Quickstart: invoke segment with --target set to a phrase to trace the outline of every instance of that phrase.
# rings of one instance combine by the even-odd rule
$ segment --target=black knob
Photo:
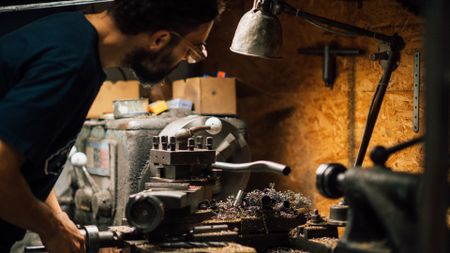
[[[207,137],[206,140],[206,147],[208,150],[212,150],[213,148],[213,137]]]
[[[158,136],[153,136],[152,140],[153,142],[153,148],[155,149],[159,149],[160,137]]]
[[[385,147],[381,146],[377,146],[373,148],[370,154],[370,157],[373,162],[377,165],[384,166],[385,164],[385,163],[389,157],[389,153]]]
[[[163,150],[167,150],[168,146],[168,136],[161,136],[161,145]]]
[[[205,139],[201,136],[197,136],[196,139],[196,145],[198,149],[203,149],[203,139]]]
[[[188,149],[192,151],[193,149],[194,151],[195,145],[195,140],[193,138],[189,138],[188,141]]]
[[[169,142],[170,148],[171,151],[175,151],[176,149],[176,143],[177,145],[176,141],[176,137],[175,136],[171,136],[170,139],[170,144]]]

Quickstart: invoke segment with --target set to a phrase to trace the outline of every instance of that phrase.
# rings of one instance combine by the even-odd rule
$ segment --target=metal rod
[[[282,4],[284,13],[291,15],[302,17],[305,19],[310,20],[324,24],[333,27],[341,29],[345,31],[350,32],[356,35],[368,37],[373,38],[390,43],[394,38],[391,36],[372,31],[355,26],[340,22],[323,17],[319,16],[306,12],[300,10],[284,2]]]
[[[384,73],[378,84],[377,89],[374,95],[372,103],[368,116],[362,139],[354,166],[356,168],[361,166],[363,162],[370,141],[378,116],[384,97],[386,91],[393,71],[395,63],[394,58],[394,54],[395,53],[391,52],[387,61],[387,64],[385,68]]]
[[[63,7],[76,6],[81,5],[94,4],[112,2],[115,0],[68,0],[66,1],[58,1],[43,3],[38,3],[28,4],[18,5],[6,6],[0,7],[0,13],[13,12],[42,9],[52,8]]]
[[[197,126],[186,129],[181,129],[175,133],[175,136],[177,140],[186,139],[192,137],[195,133],[206,130],[210,130],[212,126],[208,126],[204,125],[205,126]]]
[[[419,143],[424,141],[424,136],[420,136],[420,137],[415,138],[405,142],[386,149],[389,155],[404,149]]]
[[[234,207],[239,207],[237,206],[241,205],[244,195],[244,191],[243,190],[239,190],[238,193],[237,193],[234,201],[233,204]]]
[[[357,49],[335,49],[331,48],[329,51],[330,54],[339,56],[344,55],[344,56],[355,55],[359,55],[363,53],[363,50]],[[298,53],[306,55],[322,55],[324,51],[324,49],[322,48],[316,48],[318,49],[312,48],[300,48],[299,50],[298,48]]]
[[[233,163],[217,162],[211,165],[214,168],[221,169],[228,172],[269,172],[278,174],[286,176],[290,174],[291,170],[287,165],[277,163],[269,161],[256,161],[254,162],[237,164]]]

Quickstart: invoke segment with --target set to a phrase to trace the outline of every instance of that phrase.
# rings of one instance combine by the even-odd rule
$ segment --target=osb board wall
[[[347,166],[353,163],[359,146],[372,96],[382,72],[381,68],[377,62],[371,62],[366,55],[353,58],[337,57],[337,79],[332,89],[326,88],[322,80],[322,57],[300,55],[296,53],[298,48],[317,47],[330,43],[336,44],[341,48],[358,48],[370,53],[376,52],[379,45],[377,41],[366,38],[340,37],[320,30],[301,19],[284,15],[279,17],[283,27],[284,43],[284,60],[271,61],[237,55],[228,50],[237,24],[242,14],[249,10],[253,1],[229,1],[229,7],[215,27],[208,41],[209,57],[204,64],[204,72],[223,70],[264,92],[264,94],[240,99],[237,104],[240,117],[247,122],[249,130],[249,142],[254,160],[260,159],[277,161],[291,166],[294,172],[288,177],[282,178],[271,175],[254,174],[250,183],[252,187],[266,187],[269,182],[275,182],[280,189],[291,189],[311,196],[314,204],[324,214],[328,214],[328,206],[336,201],[325,199],[318,194],[315,187],[315,171],[320,163],[338,162]],[[417,136],[413,131],[413,56],[415,49],[422,53],[423,20],[410,13],[394,0],[363,1],[361,10],[354,1],[304,0],[288,0],[289,3],[305,11],[387,34],[399,33],[405,39],[406,47],[403,51],[400,65],[393,76],[369,147],[379,144],[390,146]],[[394,155],[387,162],[395,171],[420,172],[423,160],[423,146],[417,146]],[[363,166],[371,166],[370,161],[367,156]],[[423,99],[421,99],[421,119],[423,119]],[[351,80],[354,73],[354,88]]]

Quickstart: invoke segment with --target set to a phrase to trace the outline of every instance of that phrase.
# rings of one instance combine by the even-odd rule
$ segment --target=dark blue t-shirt
[[[87,113],[105,78],[99,57],[98,48],[98,35],[95,29],[86,19],[82,13],[74,12],[53,15],[34,22],[0,38],[0,138],[24,154],[26,159],[22,172],[34,195],[41,200],[45,200],[55,183],[67,158],[67,154],[73,145],[86,117]],[[23,236],[23,231],[0,220],[0,249],[19,239]]]

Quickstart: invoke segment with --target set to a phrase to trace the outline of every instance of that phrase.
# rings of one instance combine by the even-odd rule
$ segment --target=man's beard
[[[130,67],[133,71],[136,77],[140,82],[143,86],[157,84],[163,81],[178,65],[178,64],[172,55],[172,51],[175,46],[171,44],[169,44],[159,51],[155,52],[149,51],[143,48],[139,48],[135,49],[128,54],[126,56],[123,62],[123,66]]]

